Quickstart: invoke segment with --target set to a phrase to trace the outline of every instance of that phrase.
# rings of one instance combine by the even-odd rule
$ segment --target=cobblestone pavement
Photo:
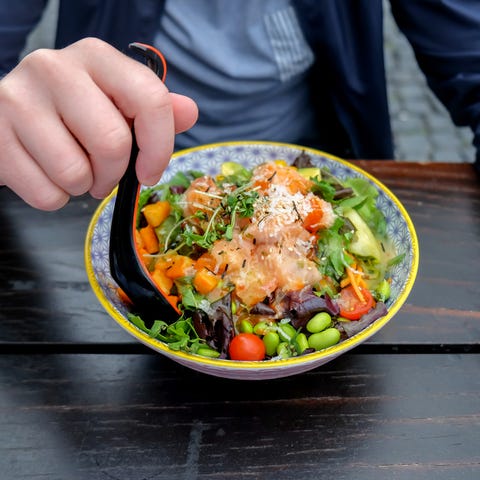
[[[473,136],[471,129],[455,127],[445,108],[433,94],[426,84],[425,79],[416,62],[410,45],[398,29],[390,13],[389,2],[385,2],[385,50],[388,92],[396,160],[422,160],[456,162],[473,162],[475,155],[475,150],[471,143]]]

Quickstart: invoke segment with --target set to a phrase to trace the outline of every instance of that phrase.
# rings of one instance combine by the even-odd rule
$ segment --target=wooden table
[[[34,211],[3,187],[0,192],[0,479],[294,479],[480,479],[480,183],[471,165],[380,162],[356,162],[384,182],[402,200],[417,229],[421,253],[419,273],[413,291],[396,317],[378,334],[348,354],[310,373],[279,380],[252,382],[219,379],[191,371],[149,351],[120,329],[99,304],[88,285],[83,258],[84,235],[97,202],[86,196],[72,200],[63,210],[53,213]]]

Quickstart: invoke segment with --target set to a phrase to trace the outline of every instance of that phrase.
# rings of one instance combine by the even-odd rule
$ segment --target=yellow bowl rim
[[[100,303],[114,320],[123,328],[138,340],[155,350],[164,353],[169,357],[210,367],[217,368],[225,367],[229,369],[263,370],[264,369],[281,368],[317,362],[328,357],[335,357],[355,347],[377,332],[387,323],[391,320],[405,302],[413,287],[417,275],[419,263],[419,248],[417,235],[412,221],[408,213],[396,196],[391,190],[369,173],[345,160],[317,149],[289,143],[251,140],[210,143],[178,151],[172,155],[172,160],[188,153],[225,146],[238,146],[271,145],[281,147],[289,147],[325,157],[342,164],[366,177],[388,195],[402,215],[407,225],[411,237],[412,249],[412,265],[405,286],[395,303],[389,308],[388,313],[355,335],[331,347],[307,355],[269,361],[239,361],[209,358],[170,349],[167,344],[153,338],[135,326],[116,309],[104,294],[94,273],[91,258],[90,248],[94,229],[100,215],[105,207],[116,194],[116,188],[98,205],[88,226],[84,249],[85,264],[88,278],[91,287]]]

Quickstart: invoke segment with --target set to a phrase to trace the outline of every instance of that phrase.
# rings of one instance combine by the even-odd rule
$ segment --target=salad
[[[314,167],[309,156],[302,152],[291,165],[281,159],[259,165],[250,170],[235,162],[224,162],[218,175],[211,176],[195,171],[177,173],[169,182],[141,191],[136,229],[136,242],[139,254],[157,287],[182,316],[175,323],[168,324],[160,317],[149,326],[135,312],[128,315],[130,321],[153,337],[167,343],[170,348],[208,357],[258,361],[303,355],[329,347],[357,333],[387,313],[386,301],[390,294],[390,268],[404,257],[397,254],[387,235],[384,215],[376,206],[377,190],[367,179],[354,177],[341,181],[324,168]]]

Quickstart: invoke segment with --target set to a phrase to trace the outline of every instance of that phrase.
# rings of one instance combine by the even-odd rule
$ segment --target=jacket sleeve
[[[399,27],[412,45],[418,63],[426,77],[427,83],[448,110],[454,123],[458,126],[470,126],[474,134],[474,143],[477,153],[477,164],[480,164],[480,2],[476,0],[390,0],[394,17]]]
[[[47,2],[47,0],[17,0],[12,2],[11,0],[0,0],[0,78],[16,66],[20,55],[25,45],[28,35],[38,23],[40,19]]]

